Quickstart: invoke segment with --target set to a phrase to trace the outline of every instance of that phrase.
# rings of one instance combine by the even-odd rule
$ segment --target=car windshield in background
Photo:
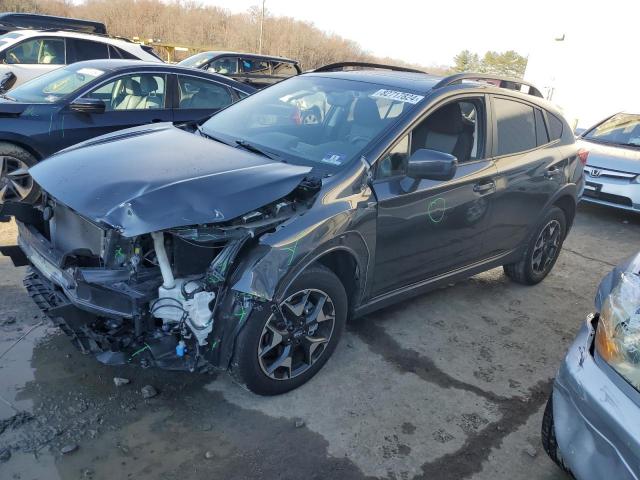
[[[104,71],[98,69],[85,67],[71,67],[58,69],[46,74],[40,76],[12,90],[5,96],[10,99],[21,102],[30,103],[54,103],[77,90],[105,73]]]
[[[583,138],[598,142],[615,144],[634,147],[640,147],[640,115],[622,113],[614,116],[609,119],[585,134]]]
[[[199,68],[204,64],[208,62],[213,56],[209,53],[205,52],[205,53],[196,54],[178,63],[178,65],[189,67]]]
[[[413,92],[393,90],[382,85],[341,79],[311,76],[303,76],[287,80],[265,89],[218,113],[203,125],[202,130],[205,134],[230,144],[243,146],[249,144],[267,154],[288,162],[314,166],[329,171],[338,169],[351,161],[380,133],[399,118],[414,108],[424,97]]]

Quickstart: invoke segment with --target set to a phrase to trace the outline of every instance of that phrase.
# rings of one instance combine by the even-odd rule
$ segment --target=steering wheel
[[[8,52],[8,56],[12,61],[12,63],[19,64],[21,63],[18,57],[12,52],[10,52],[9,54]]]

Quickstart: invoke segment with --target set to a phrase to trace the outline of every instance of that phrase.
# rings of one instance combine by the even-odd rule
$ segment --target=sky
[[[423,0],[395,0],[388,2],[353,0],[266,0],[266,9],[274,15],[283,15],[312,22],[321,29],[356,41],[366,50],[378,56],[388,56],[424,66],[451,65],[454,56],[462,50],[469,49],[482,55],[488,50],[504,51],[512,49],[526,56],[533,50],[540,41],[562,35],[565,30],[577,24],[592,31],[596,35],[615,33],[620,20],[626,18],[637,19],[640,8],[638,0],[609,0],[605,9],[602,2],[555,0],[514,1],[480,0],[431,1]],[[234,12],[245,12],[250,6],[259,4],[261,0],[201,0],[206,4],[220,6]]]

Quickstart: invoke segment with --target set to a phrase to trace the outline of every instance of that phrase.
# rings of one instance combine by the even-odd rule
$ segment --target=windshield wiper
[[[245,140],[236,140],[236,144],[240,147],[252,152],[266,157],[273,160],[280,156],[274,153],[267,152],[254,145],[250,143]]]
[[[200,135],[206,138],[226,145],[230,145],[228,143],[220,139],[209,134],[204,132],[201,126],[196,124],[196,129]]]

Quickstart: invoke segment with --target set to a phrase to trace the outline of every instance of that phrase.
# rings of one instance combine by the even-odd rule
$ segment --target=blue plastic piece
[[[185,354],[187,349],[184,341],[182,340],[180,340],[178,344],[177,346],[176,344],[176,355],[179,357],[183,357]]]

